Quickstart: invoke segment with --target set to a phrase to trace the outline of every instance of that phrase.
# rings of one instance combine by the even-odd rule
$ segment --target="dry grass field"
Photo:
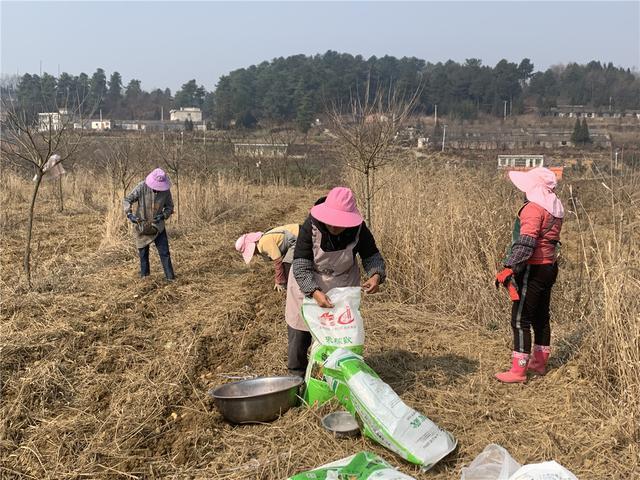
[[[554,348],[550,374],[521,385],[501,385],[492,376],[509,362],[510,342],[507,295],[492,288],[493,275],[509,238],[510,225],[520,198],[505,179],[493,173],[460,168],[441,168],[436,159],[379,172],[382,187],[374,202],[373,231],[388,264],[389,280],[380,294],[363,299],[367,361],[408,403],[454,434],[460,444],[456,451],[425,474],[365,438],[337,440],[322,429],[318,418],[335,404],[319,410],[297,407],[269,425],[232,426],[224,422],[208,398],[207,390],[236,376],[286,373],[286,330],[283,318],[284,296],[272,291],[271,266],[259,260],[246,267],[232,245],[240,233],[303,220],[324,187],[260,186],[236,178],[184,174],[181,183],[181,218],[172,218],[168,227],[177,282],[165,283],[156,254],[152,249],[152,276],[142,282],[137,276],[138,258],[118,203],[113,200],[104,171],[77,168],[64,179],[65,210],[58,213],[54,186],[45,183],[36,216],[32,290],[21,279],[22,246],[30,183],[7,170],[2,173],[0,320],[0,478],[69,479],[87,478],[276,479],[367,449],[375,452],[417,479],[453,479],[489,442],[505,446],[520,464],[555,459],[583,479],[640,479],[640,284],[638,176],[595,180],[564,179],[560,194],[570,213],[564,226],[561,274],[554,296],[552,327]],[[347,171],[342,181],[358,189],[358,182]]]

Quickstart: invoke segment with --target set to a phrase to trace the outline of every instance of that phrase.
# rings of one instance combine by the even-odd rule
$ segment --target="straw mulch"
[[[289,189],[260,198],[255,192],[242,214],[209,225],[170,225],[171,245],[178,281],[168,284],[163,281],[156,255],[152,250],[152,278],[141,282],[136,276],[137,258],[131,242],[100,248],[101,213],[72,206],[61,215],[45,203],[39,221],[35,290],[29,291],[17,280],[22,233],[17,217],[6,213],[4,234],[2,257],[0,447],[0,478],[162,478],[277,479],[366,449],[374,451],[418,479],[458,479],[461,466],[469,463],[489,442],[503,445],[521,463],[555,459],[584,479],[638,478],[638,446],[619,441],[620,418],[604,418],[598,407],[604,402],[587,378],[582,377],[574,365],[569,341],[550,374],[523,385],[499,385],[491,375],[509,363],[508,319],[494,332],[460,318],[436,315],[418,307],[393,302],[384,293],[364,300],[367,339],[366,360],[408,403],[454,434],[460,447],[431,471],[423,473],[365,438],[336,440],[319,426],[319,416],[338,406],[328,405],[319,410],[297,408],[269,425],[232,426],[224,422],[209,400],[207,390],[235,376],[285,374],[286,332],[283,316],[284,295],[272,292],[271,266],[261,261],[246,268],[233,248],[233,240],[243,232],[301,220],[318,193]],[[572,332],[556,328],[557,337],[569,339]]]

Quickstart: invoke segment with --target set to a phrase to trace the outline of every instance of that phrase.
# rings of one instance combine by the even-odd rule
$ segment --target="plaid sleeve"
[[[380,252],[376,252],[376,253],[366,258],[362,258],[362,263],[365,270],[369,278],[376,273],[380,275],[380,283],[383,283],[386,277],[386,269],[384,260]]]
[[[533,253],[536,243],[536,239],[527,235],[520,235],[517,241],[513,245],[504,265],[509,268],[513,269],[519,265],[527,261]]]
[[[300,289],[305,295],[309,296],[316,290],[320,290],[319,286],[315,280],[314,275],[314,267],[313,260],[309,260],[305,258],[294,258],[292,265],[293,274]]]
[[[140,182],[140,183],[136,185],[132,191],[124,198],[123,203],[123,207],[125,215],[132,212],[132,204],[138,201],[141,194],[142,188],[144,182]]]
[[[164,215],[165,219],[167,219],[173,214],[174,210],[174,205],[171,193],[170,191],[167,191],[167,194],[164,207],[163,208],[162,212]]]

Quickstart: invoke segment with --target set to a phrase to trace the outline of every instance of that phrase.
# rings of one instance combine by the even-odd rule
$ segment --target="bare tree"
[[[61,164],[76,154],[83,137],[83,129],[74,129],[75,111],[71,112],[65,109],[39,118],[31,118],[23,111],[19,107],[13,97],[9,96],[2,99],[2,107],[5,117],[2,123],[2,138],[0,142],[3,158],[34,172],[34,178],[27,223],[27,231],[24,249],[23,267],[28,284],[31,287],[31,252],[34,212],[41,183],[48,167],[47,162],[54,154],[60,156],[56,164]],[[62,200],[61,186],[59,183],[59,195]],[[82,107],[82,102],[78,101],[78,108]]]
[[[180,222],[180,176],[185,159],[184,138],[184,132],[180,131],[177,137],[172,140],[161,140],[157,138],[150,138],[149,143],[153,155],[161,158],[165,167],[171,175],[171,179],[175,187],[176,196],[175,207],[177,221]]]
[[[133,181],[137,173],[132,161],[133,151],[132,140],[125,139],[123,140],[116,140],[108,145],[102,152],[104,159],[106,170],[111,180],[111,188],[112,196],[114,200],[118,197],[121,192],[122,197],[126,196]]]
[[[328,107],[327,113],[332,132],[338,144],[338,152],[348,167],[363,175],[366,207],[366,220],[369,225],[372,221],[371,210],[376,190],[375,172],[393,160],[391,153],[395,135],[416,106],[419,90],[408,96],[394,88],[385,89],[381,87],[371,96],[368,86],[363,97],[357,94],[352,95],[349,104],[345,107],[335,102]]]
[[[272,145],[286,145],[281,154],[274,155],[272,164],[273,168],[272,176],[275,184],[277,185],[289,183],[288,166],[291,155],[292,146],[296,144],[299,136],[299,132],[292,128],[270,128],[267,138]],[[294,159],[299,169],[304,182],[306,178],[303,174],[296,159]]]

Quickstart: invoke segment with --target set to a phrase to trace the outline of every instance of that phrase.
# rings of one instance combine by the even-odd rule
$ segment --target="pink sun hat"
[[[263,232],[253,232],[242,235],[238,238],[235,244],[235,249],[242,254],[243,257],[246,264],[249,264],[254,254],[256,248],[256,244],[260,239],[263,235]]]
[[[168,177],[164,171],[160,168],[156,168],[146,177],[145,182],[148,187],[154,190],[161,191],[166,191],[170,189],[171,183]]]
[[[343,187],[334,187],[328,194],[324,202],[314,206],[310,212],[313,217],[327,225],[338,227],[347,228],[359,226],[364,221],[356,205],[354,194],[349,188]]]
[[[556,218],[564,218],[564,209],[562,203],[555,193],[555,189],[557,185],[556,175],[550,170],[544,167],[538,167],[527,171],[510,171],[508,174],[510,179],[515,186],[526,194],[527,200],[540,206]]]

